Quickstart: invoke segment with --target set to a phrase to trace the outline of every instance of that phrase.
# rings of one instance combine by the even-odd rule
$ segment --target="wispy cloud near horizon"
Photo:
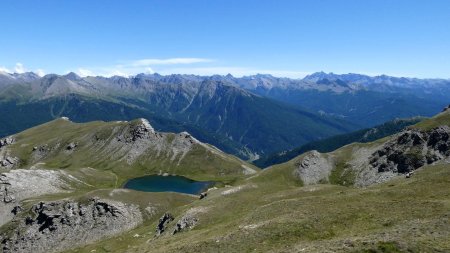
[[[145,59],[141,59],[122,62],[118,64],[110,66],[90,67],[79,67],[75,72],[81,76],[90,76],[94,75],[107,76],[112,76],[116,75],[123,76],[130,76],[135,75],[141,73],[148,73],[150,74],[155,73],[154,68],[160,66],[192,65],[197,64],[215,62],[211,59],[201,58],[170,58],[164,59],[150,58]]]
[[[203,63],[213,62],[214,60],[211,59],[199,58],[171,58],[167,59],[143,59],[134,61],[129,65],[137,67],[147,66],[164,65],[166,65],[190,64]]]
[[[26,72],[33,72],[41,77],[45,75],[45,71],[42,69],[29,70],[26,68],[25,67],[23,63],[17,62],[12,70],[6,67],[2,66],[0,66],[0,72],[12,74],[15,73],[22,74]]]
[[[227,66],[219,65],[216,60],[204,58],[172,58],[162,59],[151,58],[147,59],[131,60],[110,66],[94,67],[80,67],[75,72],[81,76],[103,76],[108,77],[116,75],[121,76],[131,76],[142,73],[149,74],[157,73],[165,75],[176,74],[214,75],[224,75],[231,74],[234,76],[239,77],[260,74],[270,74],[278,77],[301,78],[311,73],[304,71],[278,70],[266,69],[259,69],[236,66]]]

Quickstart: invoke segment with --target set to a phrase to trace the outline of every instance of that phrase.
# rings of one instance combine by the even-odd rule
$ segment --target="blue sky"
[[[78,1],[60,0],[5,0],[0,2],[0,22],[2,26],[0,40],[0,70],[12,72],[31,71],[62,74],[72,71],[85,75],[131,75],[141,72],[211,74],[232,74],[238,76],[259,73],[268,73],[278,76],[301,77],[308,73],[319,71],[342,73],[354,72],[373,75],[382,74],[401,76],[450,78],[450,1],[378,0],[309,0],[158,0],[136,1],[100,0]]]

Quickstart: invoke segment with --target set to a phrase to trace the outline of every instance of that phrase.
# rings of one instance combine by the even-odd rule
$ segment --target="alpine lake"
[[[206,190],[214,185],[214,182],[210,181],[197,181],[181,176],[174,176],[170,175],[166,176],[160,175],[148,175],[142,177],[131,179],[124,184],[124,188],[129,189],[140,191],[151,192],[175,192],[189,194],[199,194]]]

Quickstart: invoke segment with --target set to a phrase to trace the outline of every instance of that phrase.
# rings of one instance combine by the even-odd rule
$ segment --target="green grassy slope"
[[[189,209],[207,210],[199,216],[199,225],[192,230],[172,236],[154,238],[155,218],[149,224],[114,238],[67,252],[299,252],[445,252],[450,250],[450,225],[448,217],[450,213],[450,170],[449,165],[440,165],[426,167],[410,179],[399,178],[386,183],[363,189],[358,189],[332,185],[320,185],[300,187],[285,182],[279,173],[267,175],[268,171],[261,172],[260,176],[242,182],[243,191],[224,196],[220,194],[227,188],[211,191],[206,199],[192,202],[190,205],[172,209],[172,212],[177,218]],[[281,180],[272,180],[275,175]]]
[[[428,130],[438,126],[445,125],[450,126],[450,109],[447,109],[447,110],[429,119],[423,121],[415,125],[414,127],[425,130]]]

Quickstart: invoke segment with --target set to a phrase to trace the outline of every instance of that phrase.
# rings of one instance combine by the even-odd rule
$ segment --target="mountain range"
[[[245,159],[255,160],[260,156],[292,149],[309,142],[379,124],[401,117],[430,116],[438,112],[450,99],[450,81],[439,79],[426,79],[398,78],[385,76],[373,77],[355,74],[339,75],[319,72],[300,79],[278,78],[268,75],[259,75],[237,78],[230,75],[222,76],[214,76],[141,74],[131,77],[81,77],[74,73],[63,75],[50,74],[42,77],[30,72],[21,74],[0,73],[0,109],[4,112],[0,120],[0,136],[5,136],[65,115],[75,122],[85,122],[95,120],[129,120],[140,117],[149,119],[156,130],[176,132],[188,131],[200,140],[214,145],[229,153],[237,155]]]

